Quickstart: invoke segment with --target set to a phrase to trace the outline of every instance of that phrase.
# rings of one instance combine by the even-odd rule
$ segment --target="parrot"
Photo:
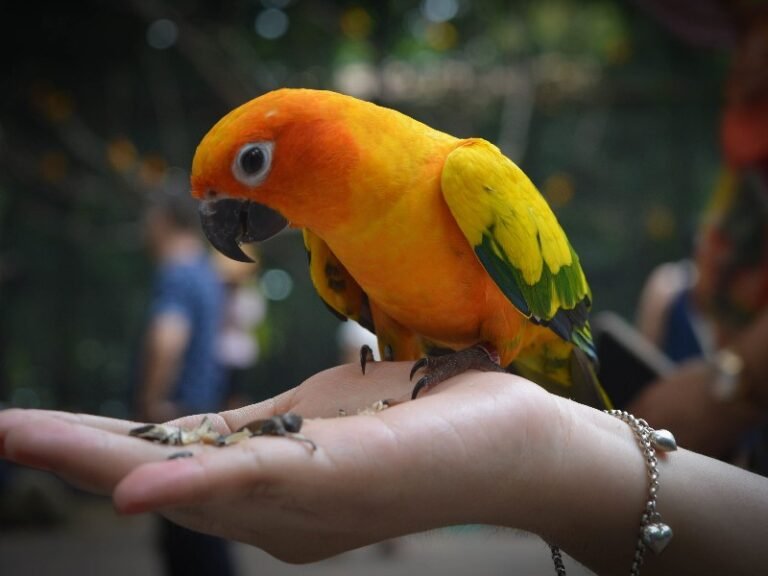
[[[226,114],[204,135],[193,156],[190,193],[198,200],[202,230],[215,249],[235,260],[250,261],[241,245],[267,240],[288,226],[302,230],[312,283],[323,302],[340,318],[354,320],[374,333],[383,360],[415,360],[411,374],[423,374],[412,390],[413,397],[468,369],[517,373],[555,393],[595,407],[610,407],[610,402],[597,377],[597,358],[589,322],[592,295],[579,259],[549,205],[523,171],[490,142],[480,138],[459,138],[432,128],[396,110],[332,91],[284,87],[261,95]],[[361,351],[362,369],[372,358],[370,349]]]

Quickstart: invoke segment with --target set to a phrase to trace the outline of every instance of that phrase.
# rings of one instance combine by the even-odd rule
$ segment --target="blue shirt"
[[[695,313],[690,288],[679,292],[671,302],[667,313],[662,344],[662,349],[670,359],[677,363],[689,359],[702,357],[704,353],[694,326],[694,317]]]
[[[217,342],[223,317],[224,296],[223,287],[216,272],[204,253],[198,259],[164,263],[158,268],[153,282],[149,322],[161,315],[169,313],[179,315],[187,321],[190,329],[190,338],[183,357],[177,380],[173,385],[171,400],[178,404],[186,413],[196,413],[216,411],[222,409],[225,394],[224,373],[217,357]]]

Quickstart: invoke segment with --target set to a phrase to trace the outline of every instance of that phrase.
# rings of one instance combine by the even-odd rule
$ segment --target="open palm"
[[[8,410],[0,413],[0,456],[27,465],[49,470],[78,486],[103,494],[111,494],[118,512],[133,513],[155,510],[186,527],[256,545],[287,561],[312,561],[389,537],[456,523],[477,522],[500,524],[509,511],[500,506],[499,487],[512,487],[535,472],[531,456],[558,434],[543,426],[556,408],[551,396],[530,382],[508,375],[468,373],[453,379],[415,401],[404,401],[378,413],[357,413],[380,399],[406,400],[410,392],[409,363],[375,363],[364,376],[356,366],[341,366],[318,374],[296,388],[270,400],[210,417],[219,432],[228,433],[254,420],[293,410],[306,418],[302,432],[319,446],[316,452],[289,438],[256,437],[225,448],[192,444],[193,458],[166,460],[177,448],[154,444],[128,436],[134,422],[60,412]],[[175,422],[186,427],[196,427],[203,416],[190,416]],[[510,506],[525,506],[513,499]]]

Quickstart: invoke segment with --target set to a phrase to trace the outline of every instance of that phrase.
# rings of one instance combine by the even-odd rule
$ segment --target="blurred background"
[[[231,108],[278,86],[334,89],[395,108],[456,136],[480,136],[495,142],[524,169],[552,205],[581,258],[593,290],[595,311],[612,310],[632,319],[644,279],[657,264],[689,256],[701,211],[721,173],[720,124],[733,30],[722,2],[587,0],[474,0],[368,1],[254,0],[235,2],[212,0],[138,0],[65,2],[30,0],[5,8],[0,24],[3,66],[0,99],[0,402],[7,406],[56,408],[125,417],[132,415],[133,367],[150,297],[152,266],[143,242],[142,215],[147,200],[158,193],[185,195],[194,147],[210,126]],[[235,402],[256,401],[293,386],[343,358],[336,319],[327,311],[311,287],[300,235],[287,232],[263,245],[258,268],[231,271],[219,261],[221,273],[243,289],[241,339]]]
[[[330,88],[383,103],[458,136],[478,135],[498,143],[528,174],[550,201],[582,260],[594,292],[595,308],[632,314],[643,281],[654,264],[688,254],[700,210],[719,172],[718,123],[728,53],[722,50],[697,48],[668,32],[663,23],[635,4],[616,0],[542,0],[526,2],[447,0],[368,2],[324,2],[273,0],[242,2],[141,0],[65,3],[34,0],[20,4],[2,23],[3,89],[0,95],[0,400],[16,406],[72,409],[118,416],[128,415],[132,346],[140,333],[151,271],[141,237],[141,213],[146,197],[161,188],[186,192],[192,155],[203,134],[229,109],[268,90],[285,86]],[[268,303],[266,319],[256,329],[261,353],[248,378],[248,393],[261,399],[337,362],[336,319],[326,311],[311,287],[300,237],[287,234],[263,245],[259,290]]]

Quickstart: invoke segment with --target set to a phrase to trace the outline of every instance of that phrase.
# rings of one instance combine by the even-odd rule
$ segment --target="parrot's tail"
[[[526,354],[524,349],[518,358],[507,367],[508,371],[535,382],[550,392],[599,409],[609,409],[613,407],[597,376],[595,365],[581,349],[569,343],[561,342],[549,342],[544,351],[539,347],[534,354]]]

